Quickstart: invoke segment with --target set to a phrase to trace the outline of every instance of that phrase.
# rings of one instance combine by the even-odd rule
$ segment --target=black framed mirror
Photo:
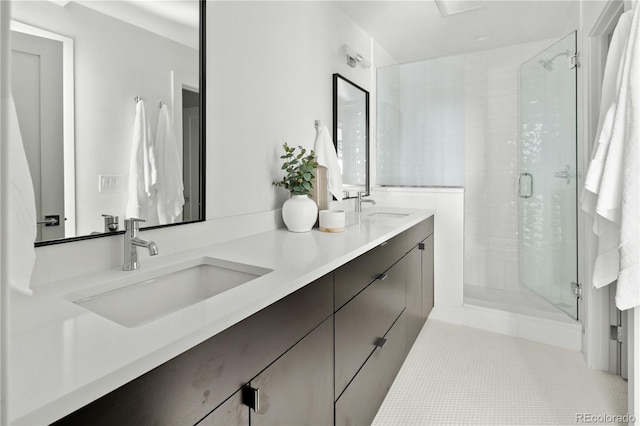
[[[60,2],[34,0],[27,2],[13,2],[11,19],[12,91],[35,192],[38,234],[34,246],[40,246],[122,234],[129,200],[129,185],[134,126],[137,121],[137,101],[143,99],[148,135],[154,150],[162,132],[166,147],[174,140],[170,160],[173,166],[171,186],[177,199],[171,207],[171,215],[164,214],[159,199],[149,201],[146,229],[205,221],[205,20],[206,1],[200,0],[169,0],[161,2],[98,2],[87,0]],[[52,58],[50,68],[45,70],[34,64]],[[34,86],[47,87],[39,93],[32,90]],[[159,126],[161,114],[169,126]],[[36,108],[45,99],[50,106]]]
[[[370,182],[369,169],[369,92],[337,73],[333,75],[333,139],[342,173],[344,194],[344,198],[355,198],[359,192],[364,192],[369,195]]]

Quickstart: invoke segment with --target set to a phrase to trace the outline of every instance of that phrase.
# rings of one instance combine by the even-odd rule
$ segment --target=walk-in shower
[[[520,283],[532,290],[573,318],[578,320],[577,235],[577,194],[576,171],[577,160],[576,85],[576,64],[572,60],[576,51],[576,36],[573,32],[520,66],[520,102],[519,175],[518,194],[520,270]],[[570,58],[565,62],[552,62],[561,57]]]
[[[560,41],[549,39],[459,55],[379,68],[377,72],[378,123],[377,164],[378,184],[398,186],[464,186],[464,306],[491,310],[494,320],[499,312],[561,322],[579,336],[576,299],[572,289],[572,282],[577,282],[576,205],[576,70],[571,66],[575,48],[575,33]],[[397,167],[392,161],[401,159],[402,167]]]

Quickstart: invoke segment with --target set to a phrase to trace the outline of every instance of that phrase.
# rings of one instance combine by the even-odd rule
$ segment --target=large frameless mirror
[[[351,198],[356,197],[358,192],[369,193],[369,92],[345,78],[339,74],[333,74],[333,137],[342,174],[344,194],[345,198]]]
[[[145,227],[166,226],[204,220],[204,89],[204,1],[192,0],[146,2],[124,1],[17,1],[12,4],[11,47],[12,79],[11,88],[34,188],[38,223],[37,246],[107,235],[122,231],[132,191],[130,179],[148,166],[147,162],[139,163],[139,171],[131,160],[134,142],[134,129],[141,128],[146,132],[153,157],[154,183],[145,203]],[[159,188],[172,188],[173,201],[162,203]],[[141,99],[144,106],[144,121],[138,103]]]

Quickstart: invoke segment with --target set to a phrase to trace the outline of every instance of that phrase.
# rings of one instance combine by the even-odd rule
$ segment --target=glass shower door
[[[578,303],[571,284],[577,282],[577,222],[576,147],[577,143],[576,102],[576,33],[574,32],[523,64],[520,71],[520,147],[519,151],[520,173],[518,180],[520,272],[521,283],[537,293],[573,318],[578,318]]]

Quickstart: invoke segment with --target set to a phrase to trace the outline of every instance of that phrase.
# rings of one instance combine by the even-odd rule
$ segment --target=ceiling
[[[157,0],[153,1],[145,0],[74,0],[74,2],[126,22],[198,50],[199,34],[199,0]]]
[[[567,34],[574,29],[569,23],[571,18],[575,19],[579,12],[577,0],[557,0],[553,1],[537,0],[524,1],[510,0],[488,0],[474,2],[484,6],[470,11],[442,17],[434,0],[418,0],[410,1],[392,0],[390,1],[338,1],[334,3],[359,25],[399,63],[404,63],[424,59],[482,50],[552,38],[557,38]]]

